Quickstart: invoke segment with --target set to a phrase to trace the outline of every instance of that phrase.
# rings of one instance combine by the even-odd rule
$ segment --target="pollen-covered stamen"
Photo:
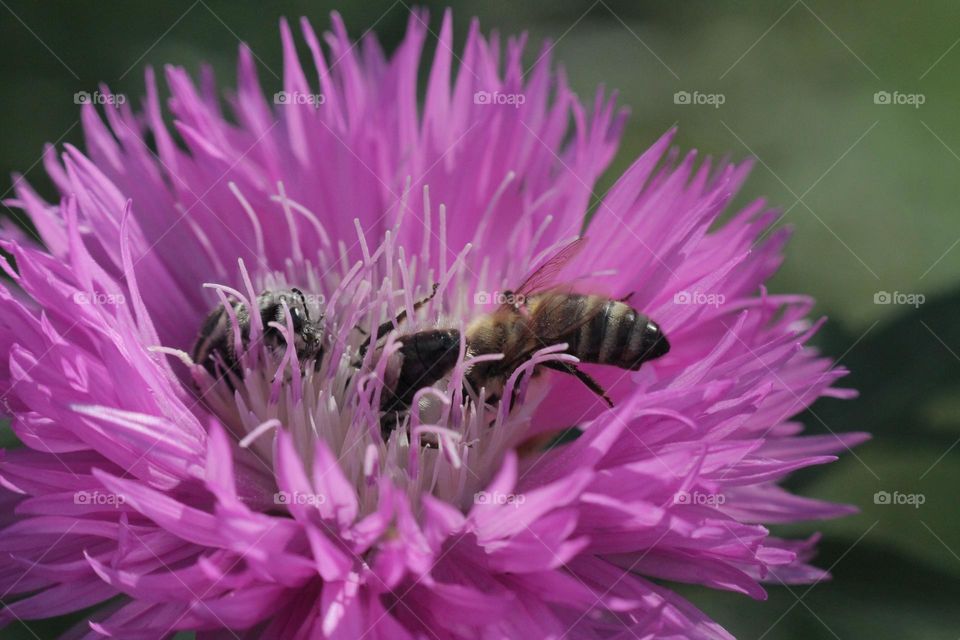
[[[282,386],[286,386],[292,395],[294,404],[299,404],[302,391],[302,381],[301,364],[297,355],[297,344],[301,339],[295,335],[291,311],[284,300],[282,306],[285,324],[270,321],[269,326],[280,332],[286,344],[286,349],[274,375],[271,391],[271,402],[276,403],[279,399]],[[289,382],[287,382],[287,371],[289,371]]]

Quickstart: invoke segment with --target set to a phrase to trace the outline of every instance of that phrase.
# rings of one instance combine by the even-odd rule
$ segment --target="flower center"
[[[361,504],[371,511],[376,505],[376,477],[384,473],[409,491],[412,500],[425,491],[468,510],[474,495],[487,484],[506,451],[523,441],[531,414],[546,390],[532,374],[538,359],[525,363],[507,381],[485,380],[479,389],[464,383],[470,367],[499,358],[499,354],[469,355],[463,329],[478,313],[465,282],[464,251],[444,275],[418,274],[416,257],[392,270],[386,256],[404,253],[394,250],[389,237],[369,258],[348,268],[322,270],[306,262],[279,272],[250,275],[240,263],[242,289],[211,284],[221,302],[204,323],[195,353],[194,380],[206,404],[269,469],[275,464],[275,429],[288,431],[307,470],[312,467],[316,439],[324,441],[359,494]],[[500,398],[506,393],[511,397],[510,410]]]

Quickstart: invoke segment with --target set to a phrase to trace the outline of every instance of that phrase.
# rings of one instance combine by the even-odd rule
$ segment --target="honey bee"
[[[301,365],[310,361],[318,362],[323,354],[322,316],[315,320],[311,318],[305,295],[298,288],[280,290],[266,290],[257,297],[256,302],[263,328],[262,342],[269,350],[280,351],[286,348],[286,342],[281,332],[269,323],[275,322],[285,326],[284,302],[289,311],[294,333],[294,345]],[[221,304],[208,315],[201,328],[192,352],[192,361],[201,365],[215,378],[230,373],[239,378],[243,376],[238,362],[242,353],[236,353],[232,323],[226,308]],[[244,352],[249,349],[251,315],[247,305],[232,299],[230,303],[240,329],[241,345]]]
[[[474,363],[466,372],[467,382],[477,391],[483,386],[490,393],[488,400],[497,401],[509,376],[541,348],[567,343],[565,352],[575,356],[583,363],[602,364],[636,372],[643,363],[664,356],[670,349],[669,342],[657,323],[627,304],[627,298],[615,299],[605,296],[573,292],[569,286],[553,284],[555,277],[583,246],[585,239],[581,238],[568,244],[532,274],[513,292],[505,292],[505,301],[494,312],[477,317],[465,329],[467,350],[470,356],[502,354],[502,359]],[[385,439],[409,408],[416,391],[437,382],[450,373],[459,358],[460,331],[453,329],[435,329],[400,336],[402,360],[396,385],[383,399],[380,409],[386,413],[380,427]],[[599,383],[571,362],[548,361],[539,366],[573,375],[612,407],[613,403]],[[392,326],[389,322],[380,327],[385,332]]]
[[[569,286],[553,285],[553,280],[563,267],[584,245],[584,237],[569,243],[525,280],[515,292],[505,292],[506,300],[494,312],[481,316],[467,326],[466,335],[469,353],[475,355],[503,353],[503,359],[477,363],[467,371],[467,380],[477,391],[482,386],[493,392],[491,398],[496,399],[510,375],[543,347],[567,343],[566,352],[577,357],[583,363],[602,364],[636,372],[643,363],[665,355],[670,349],[669,342],[657,323],[627,304],[627,298],[613,299],[606,296],[572,292]],[[548,360],[540,366],[575,376],[609,405],[614,405],[600,384],[573,363]]]

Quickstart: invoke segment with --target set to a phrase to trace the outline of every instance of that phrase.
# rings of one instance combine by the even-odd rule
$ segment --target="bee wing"
[[[542,265],[529,275],[514,292],[515,296],[521,299],[551,288],[554,283],[556,277],[567,263],[585,246],[586,238],[580,237],[568,243]]]
[[[579,295],[570,295],[565,290],[559,289],[555,295],[545,294],[532,315],[531,322],[534,328],[535,335],[546,345],[555,344],[557,340],[579,329],[592,320],[595,315],[601,310],[603,305],[598,303],[598,298]]]

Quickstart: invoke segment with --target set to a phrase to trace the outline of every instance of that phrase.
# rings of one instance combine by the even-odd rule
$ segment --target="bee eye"
[[[305,320],[304,313],[302,309],[298,307],[290,308],[290,313],[293,325],[295,330],[299,330],[302,326]]]

